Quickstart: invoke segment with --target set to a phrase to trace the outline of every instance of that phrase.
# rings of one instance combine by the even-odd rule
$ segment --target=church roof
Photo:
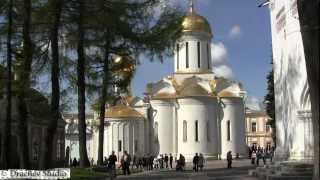
[[[192,3],[190,9],[190,10],[186,16],[184,18],[182,24],[182,32],[201,32],[206,33],[210,35],[212,35],[212,33],[210,25],[208,21],[202,16],[201,16],[194,11],[194,8]]]
[[[144,118],[144,116],[142,114],[131,107],[126,105],[115,105],[117,106],[113,106],[107,109],[106,113],[106,117],[109,118]]]
[[[177,96],[176,93],[167,93],[163,92],[165,93],[158,93],[156,94],[151,98],[156,99],[168,99],[175,98]]]
[[[224,90],[218,93],[219,98],[220,97],[238,97],[235,93],[225,90]]]
[[[201,95],[205,96],[209,95],[208,91],[204,89],[201,85],[195,83],[185,87],[180,91],[179,95],[183,97],[186,96],[203,96]]]

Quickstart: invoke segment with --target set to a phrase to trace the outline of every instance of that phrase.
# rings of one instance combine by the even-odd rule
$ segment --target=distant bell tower
[[[211,52],[211,40],[213,36],[210,25],[206,19],[196,13],[193,0],[190,0],[189,11],[183,20],[182,25],[182,30],[183,34],[176,44],[175,51],[175,70],[174,68],[175,73],[212,73]]]

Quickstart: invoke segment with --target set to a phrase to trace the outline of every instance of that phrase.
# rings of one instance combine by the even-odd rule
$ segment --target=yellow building
[[[246,115],[245,113],[246,123],[246,141],[247,145],[251,147],[253,144],[257,147],[261,147],[265,148],[274,146],[273,140],[272,137],[272,130],[271,126],[267,123],[270,118],[264,111],[259,111],[248,109],[246,109]]]

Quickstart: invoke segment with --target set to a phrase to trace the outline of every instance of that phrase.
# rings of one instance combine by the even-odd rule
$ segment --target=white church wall
[[[223,113],[220,117],[221,121],[220,126],[221,124],[221,158],[225,159],[228,151],[232,151],[233,156],[239,155],[241,157],[247,157],[247,148],[245,140],[245,119],[244,112],[245,114],[244,104],[242,98],[236,98],[232,97],[230,98],[221,98],[221,105]]]
[[[296,2],[295,0],[289,0],[277,1],[273,0],[270,5],[271,19],[272,40],[274,65],[275,99],[276,119],[277,146],[276,157],[280,159],[304,160],[310,158],[304,155],[313,150],[304,145],[309,141],[314,138],[308,137],[305,132],[309,132],[313,129],[309,129],[308,122],[303,120],[308,118],[299,118],[299,111],[310,111],[310,108],[305,109],[305,107],[311,107],[303,102],[303,97],[310,93],[304,87],[308,87],[303,45],[302,40]]]
[[[173,108],[173,103],[169,100],[151,100],[151,104],[154,110],[153,112],[154,118],[154,126],[157,132],[155,134],[157,135],[156,140],[157,138],[157,142],[155,142],[154,152],[156,155],[161,154],[166,154],[171,153],[174,151],[173,142],[173,128],[171,125],[173,120],[172,118]]]
[[[200,97],[194,97],[192,98],[188,98],[178,99],[179,108],[178,109],[178,154],[180,153],[184,155],[187,160],[191,160],[196,153],[201,153],[207,158],[213,158],[217,156],[218,149],[217,144],[218,144],[217,133],[216,115],[214,110],[216,107],[216,98]],[[196,141],[196,120],[198,125],[198,137]],[[185,127],[184,122],[186,122],[187,132],[183,132]]]

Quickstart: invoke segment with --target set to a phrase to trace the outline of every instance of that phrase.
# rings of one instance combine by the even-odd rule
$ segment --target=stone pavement
[[[148,171],[128,176],[118,176],[117,179],[125,179],[140,180],[159,179],[168,180],[172,179],[185,180],[194,180],[192,179],[201,180],[257,180],[257,178],[251,177],[248,174],[248,170],[256,168],[257,167],[250,165],[250,160],[234,160],[232,169],[226,169],[227,164],[225,160],[214,160],[212,161],[208,161],[205,168],[203,172],[192,172],[192,164],[188,164],[186,170],[183,172],[178,172],[174,170],[160,170]]]

